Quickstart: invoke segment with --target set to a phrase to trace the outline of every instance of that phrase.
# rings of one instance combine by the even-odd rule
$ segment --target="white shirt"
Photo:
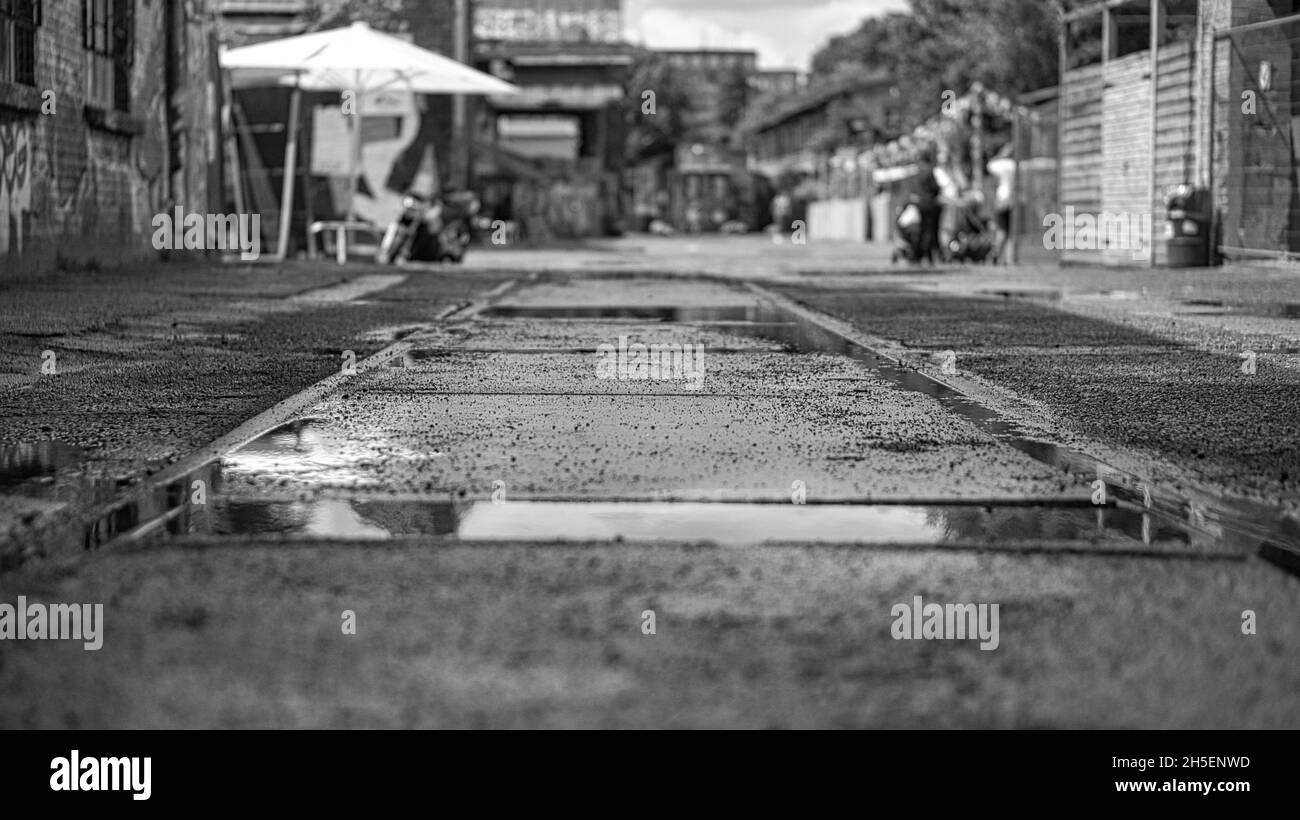
[[[1016,161],[1010,158],[1005,157],[992,159],[988,164],[988,171],[997,178],[998,182],[996,193],[996,201],[999,206],[1011,205],[1014,195],[1014,178],[1016,170]]]

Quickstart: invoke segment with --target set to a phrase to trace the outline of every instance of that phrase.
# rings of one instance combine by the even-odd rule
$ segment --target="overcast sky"
[[[906,9],[905,0],[625,0],[625,26],[628,39],[653,47],[670,48],[727,47],[757,49],[761,68],[807,68],[813,52],[832,35],[852,30],[862,18],[887,11]]]

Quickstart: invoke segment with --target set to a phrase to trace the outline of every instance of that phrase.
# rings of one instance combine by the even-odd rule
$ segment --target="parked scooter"
[[[473,237],[474,218],[481,206],[479,199],[473,192],[465,191],[433,196],[431,200],[414,193],[409,193],[403,198],[401,214],[388,226],[377,252],[376,259],[380,264],[392,264],[401,259],[410,260],[460,263]]]

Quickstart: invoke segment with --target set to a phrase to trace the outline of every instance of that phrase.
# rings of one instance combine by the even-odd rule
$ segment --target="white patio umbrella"
[[[290,107],[278,253],[281,259],[287,254],[289,214],[292,202],[301,90],[353,90],[356,109],[353,122],[347,209],[350,217],[361,153],[361,100],[365,94],[397,85],[417,93],[507,95],[520,93],[517,87],[456,61],[393,36],[375,31],[362,21],[347,26],[223,51],[219,59],[223,67],[266,77],[268,70],[280,82],[295,85]]]

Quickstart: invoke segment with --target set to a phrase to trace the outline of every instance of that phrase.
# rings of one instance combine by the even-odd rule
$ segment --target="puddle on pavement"
[[[373,456],[371,451],[362,447],[357,441],[318,419],[306,418],[290,422],[273,429],[226,455],[220,464],[226,481],[238,481],[245,478],[263,483],[316,482],[338,485],[351,485],[361,481],[373,481],[374,475],[365,471],[365,459]]]
[[[374,471],[375,451],[367,441],[323,420],[309,417],[282,424],[221,457],[218,467],[223,480],[229,483],[256,483],[263,486],[299,486],[324,485],[353,488],[383,486],[383,478]],[[417,451],[385,444],[382,458],[412,464],[443,458],[446,454],[437,450]]]
[[[26,484],[54,478],[60,469],[81,462],[86,456],[85,450],[56,440],[41,441],[0,446],[0,490],[9,491]]]

